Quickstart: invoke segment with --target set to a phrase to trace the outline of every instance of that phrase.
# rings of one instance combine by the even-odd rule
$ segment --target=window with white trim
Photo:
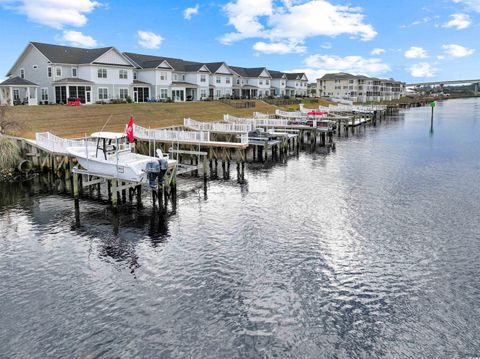
[[[134,71],[133,74],[133,79],[136,80],[137,80],[138,75],[136,71]]]
[[[161,89],[160,90],[160,98],[163,99],[167,99],[168,97],[168,89],[163,88]]]
[[[231,81],[230,77],[226,77],[226,84],[230,84],[231,82]]]
[[[72,67],[71,72],[72,70],[72,77],[77,77],[77,71],[78,71],[76,67]]]
[[[97,74],[98,78],[107,78],[107,69],[105,68],[100,68],[97,70]]]
[[[200,93],[200,97],[203,99],[208,97],[208,94],[207,89],[201,89]]]
[[[55,67],[56,78],[57,77],[61,77],[62,75],[62,67],[59,66]]]
[[[200,82],[204,82],[202,83],[206,82],[206,75],[202,74],[200,77]]]
[[[216,83],[221,83],[221,77],[217,76],[216,77]]]
[[[23,80],[25,77],[25,71],[22,67],[20,70],[20,76]]]
[[[162,81],[167,80],[167,73],[165,72],[160,72],[160,80]]]
[[[108,88],[98,88],[98,100],[107,100],[108,98]]]
[[[41,88],[41,101],[44,102],[48,102],[48,88]]]
[[[216,98],[220,98],[221,96],[221,90],[216,90]]]
[[[52,77],[52,68],[53,67],[49,66],[47,68],[47,77],[50,78]]]
[[[259,85],[263,85],[263,80],[261,79],[259,79]]]
[[[265,81],[266,85],[269,85],[270,83],[268,79]]]
[[[123,69],[120,69],[119,72],[119,79],[126,79],[128,78],[128,74],[127,70]]]
[[[128,88],[120,88],[119,91],[119,98],[122,99],[126,100],[129,95],[128,92]]]

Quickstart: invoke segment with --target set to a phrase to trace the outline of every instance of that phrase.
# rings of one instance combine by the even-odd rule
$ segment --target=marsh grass
[[[18,163],[20,162],[21,158],[21,151],[19,147],[15,141],[8,137],[0,134],[0,171],[5,172],[13,171]]]

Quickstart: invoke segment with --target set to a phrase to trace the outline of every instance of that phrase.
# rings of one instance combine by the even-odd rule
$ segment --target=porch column
[[[13,87],[9,87],[10,97],[9,101],[11,106],[15,105],[14,104],[13,93]]]
[[[27,105],[31,104],[30,103],[30,89],[29,85],[26,89]]]
[[[38,87],[36,87],[34,88],[35,94],[35,103],[37,106],[39,102],[38,101]]]

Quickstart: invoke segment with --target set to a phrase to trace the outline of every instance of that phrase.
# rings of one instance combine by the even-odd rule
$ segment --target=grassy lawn
[[[147,127],[164,127],[183,124],[183,119],[190,117],[197,120],[208,121],[218,121],[223,119],[223,115],[228,113],[237,116],[251,117],[254,111],[269,113],[273,113],[276,108],[261,101],[256,101],[256,108],[246,109],[236,109],[226,104],[217,101],[207,102],[162,103],[91,105],[78,107],[57,105],[39,106],[16,106],[9,109],[8,116],[19,121],[22,125],[22,130],[15,134],[23,137],[34,138],[36,132],[49,131],[61,137],[79,137],[101,130],[111,115],[111,119],[105,127],[105,131],[123,131],[130,116],[134,117],[135,123]]]

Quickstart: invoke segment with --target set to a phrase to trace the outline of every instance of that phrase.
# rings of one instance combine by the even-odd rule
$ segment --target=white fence
[[[247,124],[251,124],[253,127],[253,129],[260,126],[265,127],[278,127],[282,126],[283,127],[289,125],[289,120],[285,119],[265,118],[256,118],[254,119],[240,118],[230,115],[224,115],[224,119],[226,122],[240,124],[242,123]]]
[[[210,132],[200,131],[184,131],[165,129],[148,129],[134,124],[134,136],[139,139],[157,141],[174,142],[181,143],[179,142],[200,143],[214,143],[217,141],[210,141]],[[249,134],[245,133],[239,136],[241,144],[248,144],[248,135]]]
[[[388,107],[384,105],[352,105],[354,106],[346,105],[331,105],[327,107],[323,106],[319,106],[319,110],[331,113],[329,112],[334,112],[338,113],[343,112],[352,112],[367,113],[371,113],[375,111],[380,111],[384,110]]]
[[[237,134],[248,133],[254,129],[253,123],[230,123],[208,122],[200,122],[189,118],[184,119],[184,126],[198,131],[218,132],[223,133],[239,133]]]
[[[275,112],[277,116],[284,118],[291,119],[305,118],[307,116],[300,111],[290,112],[279,110],[277,109]]]
[[[253,114],[253,118],[256,119],[271,119],[276,118],[276,115],[274,114],[267,114],[259,112],[254,112]]]
[[[49,151],[54,153],[66,155],[68,154],[67,149],[69,147],[85,147],[86,143],[86,140],[81,139],[66,139],[56,136],[49,132],[43,132],[41,133],[36,133],[36,144],[41,147]]]

